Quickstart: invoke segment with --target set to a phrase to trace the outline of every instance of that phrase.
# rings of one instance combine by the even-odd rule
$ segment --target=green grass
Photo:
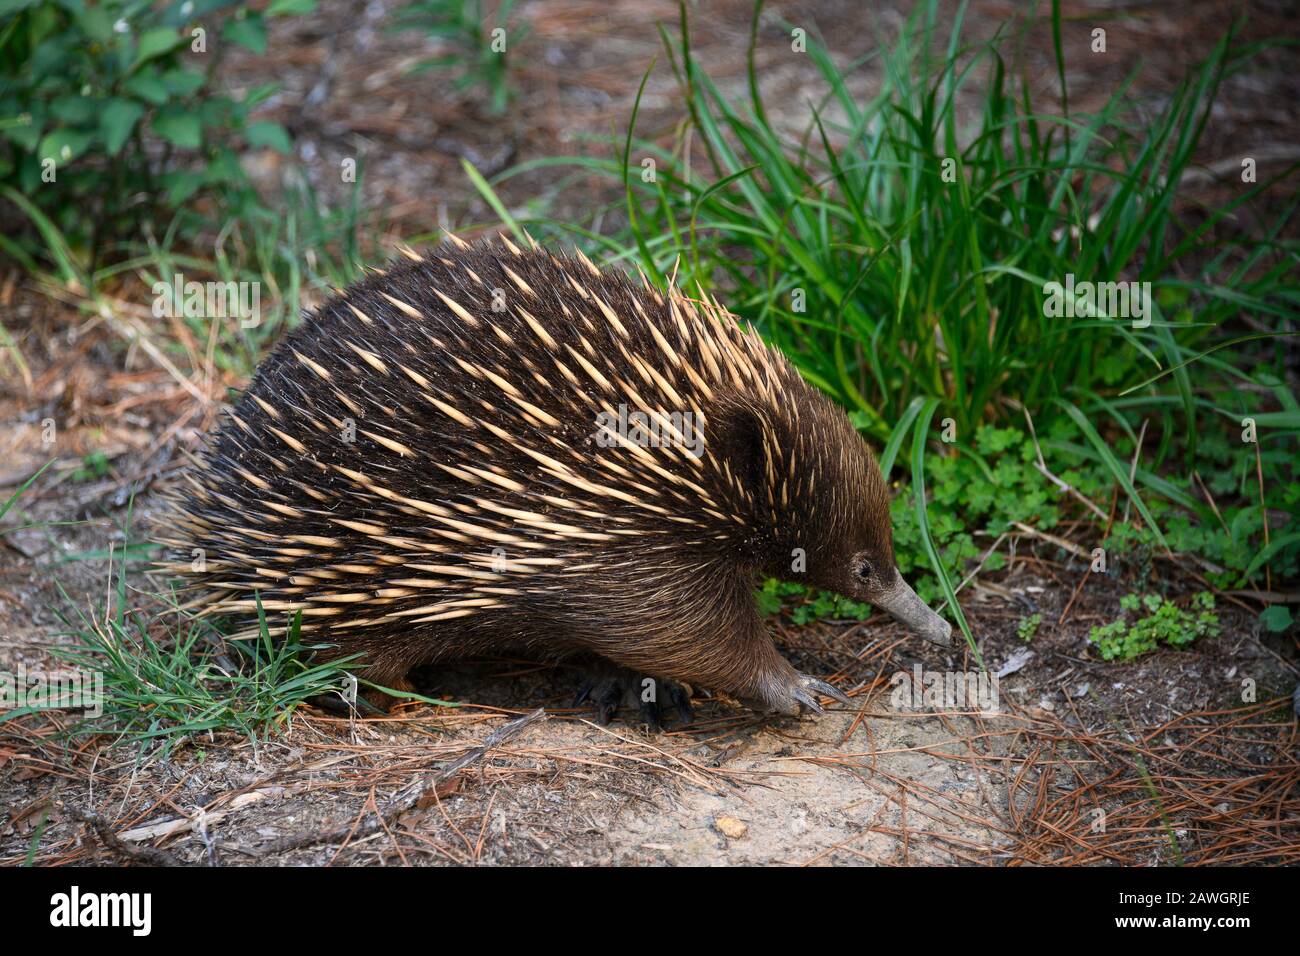
[[[1076,402],[1190,358],[1228,318],[1246,309],[1271,318],[1295,317],[1294,251],[1273,237],[1294,212],[1295,201],[1279,212],[1262,242],[1229,244],[1206,263],[1208,232],[1233,210],[1218,209],[1194,230],[1176,220],[1174,197],[1224,73],[1249,51],[1232,50],[1227,37],[1146,127],[1131,127],[1122,88],[1096,116],[1055,116],[1038,112],[992,46],[963,47],[960,16],[952,26],[948,61],[935,65],[922,53],[935,41],[937,6],[929,3],[897,45],[871,58],[884,77],[875,98],[863,103],[820,43],[808,48],[827,89],[801,138],[785,139],[771,126],[755,83],[749,103],[728,101],[694,60],[685,38],[668,51],[710,161],[687,176],[680,156],[648,141],[627,140],[626,160],[547,160],[522,165],[506,176],[542,165],[576,164],[626,184],[626,227],[612,235],[584,237],[615,259],[633,259],[661,281],[680,257],[679,283],[727,289],[729,306],[783,348],[811,380],[866,417],[866,431],[883,441],[917,395],[937,398],[963,434],[997,414],[1008,397],[1036,409],[1064,396]],[[1042,286],[1069,273],[1090,281],[1151,280],[1157,295],[1155,322],[1143,332],[1110,318],[1058,319],[1044,315]],[[958,130],[953,99],[983,73],[983,114],[974,129]],[[1192,422],[1207,409],[1193,396],[1187,367],[1171,374],[1180,411]],[[657,182],[643,184],[635,170],[641,155],[657,159]],[[1191,293],[1198,298],[1197,316],[1174,308]],[[1263,191],[1264,183],[1245,189],[1235,205]],[[943,180],[944,161],[954,163],[955,182]],[[804,310],[793,309],[794,290],[802,290]],[[1194,265],[1193,278],[1179,278],[1182,265]],[[567,225],[540,220],[556,232]]]
[[[116,553],[107,555],[117,566],[112,595],[103,607],[84,612],[65,595],[61,619],[71,643],[53,647],[50,652],[84,675],[97,675],[102,682],[103,713],[77,722],[74,733],[107,735],[146,747],[160,745],[166,753],[182,740],[213,732],[233,733],[260,741],[288,728],[295,711],[317,697],[337,697],[355,707],[359,690],[378,689],[398,698],[455,708],[459,704],[378,685],[364,679],[365,665],[357,654],[318,663],[313,654],[329,645],[305,642],[301,633],[301,611],[278,621],[268,618],[258,597],[256,633],[227,638],[220,621],[199,617],[184,608],[177,593],[164,594],[127,587],[127,563]],[[0,720],[24,715],[37,709],[29,707],[8,712]]]
[[[212,622],[187,614],[174,599],[168,612],[155,613],[130,606],[139,596],[127,589],[125,565],[119,565],[114,596],[106,616],[74,609],[62,618],[73,643],[52,652],[82,672],[103,677],[103,714],[83,721],[75,728],[82,733],[107,734],[144,745],[161,744],[166,752],[182,739],[214,731],[234,732],[257,740],[285,727],[298,707],[312,697],[329,694],[346,694],[353,685],[347,669],[353,658],[310,664],[310,647],[300,639],[300,614],[283,624],[273,624],[259,608],[256,640],[225,640]],[[150,605],[154,596],[146,595],[143,602]]]
[[[44,472],[55,463],[52,459],[23,481],[0,505],[0,519],[4,518],[7,513],[16,505],[21,497],[36,481]],[[0,529],[0,535],[7,533],[13,529]]]
[[[320,647],[301,640],[301,613],[279,624],[269,620],[258,602],[257,634],[254,640],[228,640],[214,622],[186,611],[175,593],[164,595],[128,587],[129,558],[143,559],[148,549],[126,538],[120,548],[66,556],[78,560],[109,560],[110,594],[102,604],[83,611],[59,585],[64,604],[58,611],[68,643],[51,646],[50,653],[89,679],[96,679],[103,712],[74,723],[73,733],[105,734],[146,746],[160,744],[166,753],[181,739],[208,732],[234,732],[257,740],[285,727],[298,707],[312,698],[333,693],[355,701],[357,660],[355,655],[315,664],[310,653]],[[2,519],[52,460],[0,504]],[[40,711],[40,705],[27,705],[0,714],[0,722]],[[132,511],[129,507],[121,529],[129,532]]]
[[[309,294],[321,299],[361,278],[364,264],[383,262],[375,228],[361,216],[359,178],[346,204],[331,209],[307,186],[286,190],[274,206],[265,206],[244,190],[223,193],[212,214],[178,213],[159,232],[109,250],[108,265],[91,268],[90,248],[76,248],[35,206],[25,209],[42,237],[55,273],[41,277],[48,286],[77,295],[85,312],[120,315],[121,303],[149,303],[154,282],[170,286],[176,273],[186,280],[258,283],[261,308],[259,323],[246,327],[236,315],[176,317],[203,352],[192,352],[164,319],[136,324],[136,336],[145,335],[180,377],[202,376],[206,368],[247,379],[283,330],[299,321]],[[55,651],[71,665],[103,676],[104,715],[79,722],[76,732],[109,734],[147,746],[173,747],[180,739],[208,732],[231,732],[255,738],[281,730],[304,701],[322,694],[347,694],[369,684],[352,673],[365,673],[352,658],[314,665],[296,620],[272,621],[260,615],[257,640],[225,640],[217,622],[197,618],[178,608],[176,596],[127,587],[128,569],[151,557],[155,549],[146,542],[129,541],[110,551],[100,549],[62,556],[57,562],[110,559],[119,571],[108,606],[83,611],[66,601],[61,613],[72,646]],[[106,476],[108,463],[93,453],[82,461],[70,480],[87,482]],[[2,518],[38,476],[33,476],[0,506]],[[30,711],[10,711],[6,720]]]
[[[164,593],[128,586],[128,565],[157,549],[127,540],[122,547],[67,556],[67,560],[108,560],[112,594],[102,604],[83,610],[60,588],[64,605],[57,611],[69,643],[52,646],[50,653],[79,673],[96,680],[103,713],[84,716],[71,727],[70,733],[104,735],[168,753],[182,741],[211,733],[232,733],[260,741],[287,729],[298,708],[316,698],[333,696],[356,706],[358,691],[374,688],[396,697],[452,708],[459,704],[377,685],[364,678],[365,666],[357,654],[317,663],[313,654],[329,645],[305,642],[301,633],[301,612],[275,621],[264,612],[259,599],[256,625],[251,635],[226,636],[225,621],[200,617],[185,608],[178,592]],[[40,706],[29,705],[0,714],[0,722],[38,712]]]
[[[215,367],[247,378],[285,327],[298,323],[309,293],[321,300],[361,278],[365,265],[384,262],[375,230],[366,220],[360,205],[361,173],[360,169],[346,201],[337,206],[327,206],[308,184],[288,189],[269,207],[255,197],[242,192],[228,196],[218,217],[177,219],[158,239],[151,239],[144,249],[127,249],[132,254],[110,270],[104,270],[90,281],[90,288],[99,288],[116,273],[132,273],[150,288],[158,281],[169,285],[179,272],[186,280],[257,283],[261,308],[258,323],[247,327],[234,316],[215,317],[217,334],[210,351]],[[213,316],[183,318],[196,341],[206,344],[212,334]],[[195,255],[195,248],[210,249],[209,255]]]
[[[157,230],[109,248],[103,256],[109,264],[92,268],[89,248],[75,248],[49,219],[14,192],[6,195],[30,217],[44,243],[44,257],[54,264],[53,273],[38,274],[46,286],[77,297],[84,312],[117,318],[108,324],[127,342],[147,337],[180,378],[211,363],[216,370],[247,378],[285,328],[297,324],[310,296],[318,302],[359,279],[367,265],[381,265],[388,257],[379,244],[379,223],[364,216],[360,205],[361,173],[360,169],[345,201],[331,207],[306,183],[285,189],[270,206],[248,190],[233,188],[219,195],[214,212],[181,211]],[[238,315],[178,315],[197,351],[187,349],[174,330],[162,328],[163,319],[131,324],[121,319],[123,304],[153,306],[155,283],[171,289],[177,275],[187,282],[248,283],[257,290],[259,314],[255,323],[244,323]]]

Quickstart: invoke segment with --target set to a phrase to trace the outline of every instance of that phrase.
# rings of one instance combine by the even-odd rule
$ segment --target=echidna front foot
[[[643,676],[629,669],[610,666],[600,668],[584,685],[575,699],[574,707],[590,700],[595,709],[597,721],[603,726],[608,724],[630,698],[635,702],[640,720],[653,732],[661,732],[670,713],[675,712],[683,726],[693,720],[689,693],[685,687],[673,681]]]
[[[851,704],[850,699],[838,688],[818,678],[790,669],[790,676],[782,680],[779,686],[768,685],[764,689],[762,698],[742,700],[749,706],[758,711],[797,717],[803,708],[819,716],[824,710],[818,696],[826,696],[844,704]]]

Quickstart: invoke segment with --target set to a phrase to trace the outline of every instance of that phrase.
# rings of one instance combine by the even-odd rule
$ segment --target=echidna
[[[768,712],[819,711],[818,693],[844,700],[837,688],[797,671],[776,651],[756,607],[755,584],[764,576],[793,579],[882,607],[930,640],[948,644],[952,628],[922,603],[895,568],[887,489],[870,452],[841,409],[805,382],[783,357],[707,296],[695,302],[673,287],[665,294],[588,261],[511,244],[471,246],[456,238],[425,257],[414,254],[330,300],[275,348],[192,472],[164,541],[179,550],[172,570],[193,572],[204,612],[230,613],[302,611],[302,631],[332,656],[363,654],[366,681],[406,691],[413,666],[507,648],[549,656],[586,652],[632,674],[718,690]],[[617,693],[601,697],[603,718],[616,705]]]

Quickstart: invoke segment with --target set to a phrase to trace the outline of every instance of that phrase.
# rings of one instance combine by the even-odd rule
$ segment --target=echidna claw
[[[819,715],[823,713],[823,709],[819,701],[813,696],[806,692],[803,688],[798,687],[791,691],[791,696],[797,701],[813,713]]]
[[[834,684],[830,684],[821,680],[805,675],[803,679],[803,684],[811,689],[843,704],[854,704],[847,694]]]
[[[806,674],[799,673],[798,682],[790,692],[791,697],[806,707],[813,713],[819,715],[823,713],[823,708],[816,695],[829,697],[843,704],[851,704],[850,699],[838,688],[824,681]]]
[[[676,712],[683,726],[692,724],[694,717],[690,701],[690,694],[682,685],[671,681],[666,682],[669,700]]]

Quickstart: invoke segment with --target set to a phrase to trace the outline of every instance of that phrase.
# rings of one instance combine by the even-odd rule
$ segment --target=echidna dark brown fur
[[[930,639],[947,644],[952,629],[919,600],[895,570],[887,490],[870,453],[841,410],[803,380],[787,361],[713,301],[692,301],[674,289],[666,295],[588,262],[510,244],[473,247],[456,241],[361,281],[308,318],[271,353],[189,477],[164,541],[179,550],[172,570],[190,574],[194,548],[206,564],[196,579],[203,613],[248,615],[259,595],[266,612],[302,611],[304,636],[333,646],[328,655],[364,654],[366,680],[403,689],[412,666],[508,648],[548,656],[587,652],[631,673],[711,688],[768,711],[819,710],[817,694],[843,698],[833,686],[798,672],[776,651],[756,608],[754,585],[761,576],[792,578],[885,608]]]

